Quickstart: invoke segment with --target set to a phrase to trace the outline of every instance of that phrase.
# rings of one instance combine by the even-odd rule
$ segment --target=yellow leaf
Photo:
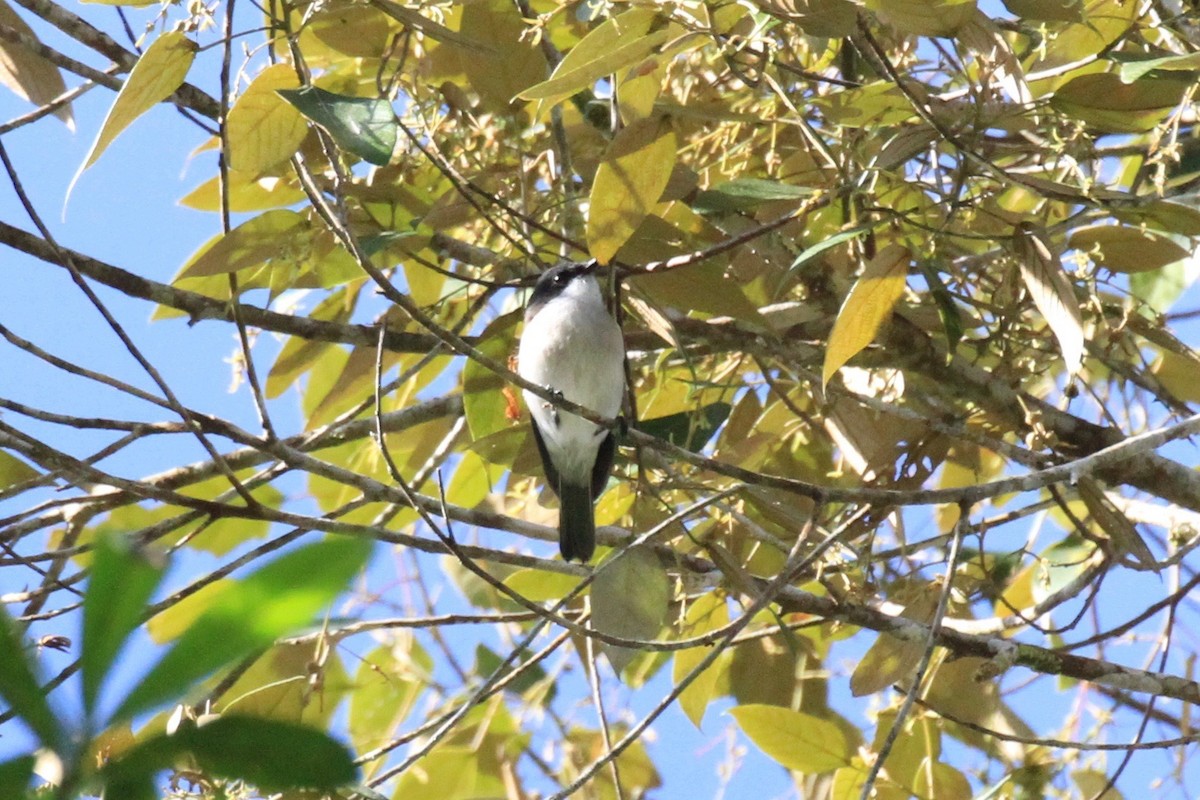
[[[0,41],[0,82],[11,89],[19,96],[38,106],[42,106],[65,92],[66,88],[58,68],[49,61],[20,44],[6,39]],[[0,24],[36,40],[34,32],[6,3],[0,0]],[[54,113],[72,129],[74,125],[69,103],[58,108]]]
[[[529,100],[542,100],[552,105],[582,90],[591,88],[595,82],[606,76],[639,62],[667,40],[669,32],[666,28],[647,34],[656,14],[654,8],[634,8],[605,22],[587,35],[566,55],[548,79],[520,93],[519,98]]]
[[[851,765],[851,753],[844,734],[837,725],[826,719],[780,707],[763,705],[740,705],[729,711],[748,737],[770,757],[785,767],[806,774],[828,772]]]
[[[635,121],[620,131],[610,144],[597,171],[589,197],[589,212],[587,226],[587,239],[591,255],[606,265],[647,216],[660,197],[671,175],[677,155],[675,136],[667,119],[660,117]]]
[[[908,34],[924,36],[950,36],[973,17],[976,7],[975,0],[867,0],[867,7],[878,14],[881,20]]]
[[[839,369],[873,340],[883,322],[888,319],[895,305],[903,294],[910,257],[909,251],[902,246],[893,244],[886,247],[867,263],[861,275],[843,303],[830,335],[824,362],[822,380],[824,386]]]
[[[228,173],[228,184],[229,210],[233,212],[250,212],[290,206],[304,199],[303,191],[282,178],[269,176],[256,179],[253,175],[230,169]],[[179,201],[182,206],[197,210],[217,212],[221,210],[220,176],[215,176],[197,187]]]
[[[0,451],[0,488],[5,488],[38,477],[39,473],[27,464],[8,453]]]
[[[1186,355],[1163,349],[1150,370],[1154,376],[1175,398],[1190,403],[1200,402],[1200,359],[1190,354]]]
[[[230,110],[227,128],[230,152],[230,164],[233,169],[256,176],[278,165],[292,156],[300,146],[308,130],[307,122],[297,109],[277,94],[276,89],[296,89],[300,84],[294,67],[281,62],[262,71],[243,93]]]
[[[479,41],[489,41],[498,51],[493,55],[483,59],[476,53],[463,49],[461,55],[462,67],[471,88],[477,92],[483,106],[490,110],[503,112],[514,102],[516,94],[524,87],[545,78],[547,67],[545,57],[535,42],[523,35],[527,29],[516,4],[506,0],[483,0],[464,5],[459,32]]]
[[[1113,272],[1132,273],[1157,269],[1189,256],[1189,252],[1169,238],[1143,229],[1127,226],[1101,224],[1076,229],[1069,238],[1068,246],[1095,257],[1099,263]]]
[[[1082,365],[1085,341],[1082,316],[1071,283],[1062,267],[1061,261],[1051,251],[1043,233],[1025,225],[1020,225],[1014,236],[1021,274],[1035,304],[1058,340],[1069,375],[1074,375]]]
[[[924,642],[908,642],[886,634],[880,634],[856,667],[850,678],[850,687],[853,696],[858,697],[877,692],[909,678],[921,659],[924,649]],[[901,616],[908,619],[924,623],[932,618],[937,601],[936,590],[921,594],[906,606]]]
[[[286,208],[266,212],[238,226],[225,235],[218,237],[195,253],[175,279],[194,278],[231,273],[270,261],[297,261],[309,255],[311,243],[311,223],[302,215]]]
[[[920,797],[936,798],[936,800],[970,800],[973,795],[969,782],[963,774],[948,764],[926,757],[921,763],[914,776],[915,792]]]
[[[192,63],[197,45],[181,32],[170,32],[161,36],[142,54],[116,98],[89,153],[75,178],[93,164],[117,136],[138,117],[153,106],[171,96],[182,83]]]
[[[683,637],[692,638],[724,627],[729,622],[728,609],[725,598],[714,591],[695,599],[688,608],[682,632]],[[722,661],[729,661],[723,655],[711,664],[685,688],[679,697],[680,707],[696,727],[700,728],[706,709],[716,693],[716,684],[722,670]],[[710,652],[706,646],[675,651],[672,678],[677,684],[695,668]]]

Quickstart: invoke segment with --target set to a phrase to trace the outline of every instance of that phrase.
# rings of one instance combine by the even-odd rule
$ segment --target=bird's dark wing
[[[616,441],[613,432],[609,431],[601,443],[593,469],[591,478],[592,482],[591,492],[593,500],[602,493],[611,473],[615,457]]]
[[[559,474],[547,450],[540,430],[536,422],[532,422],[532,427],[536,444],[542,463],[547,482],[556,495],[560,495],[559,486]]]

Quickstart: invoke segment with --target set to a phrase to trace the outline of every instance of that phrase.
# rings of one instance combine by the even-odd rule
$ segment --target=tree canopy
[[[142,371],[139,383],[104,374],[0,323],[4,346],[86,388],[42,407],[20,401],[15,369],[0,396],[0,510],[2,731],[20,724],[30,749],[0,764],[0,796],[217,797],[677,797],[647,736],[668,712],[733,736],[788,771],[798,795],[810,798],[1103,797],[1188,794],[1197,647],[1200,522],[1198,309],[1200,21],[1185,0],[590,0],[352,0],[61,5],[51,0],[0,0],[0,81],[37,109],[0,125],[0,163],[28,218],[0,220],[0,243],[63,273]],[[542,269],[595,258],[627,342],[628,397],[614,476],[597,502],[598,555],[589,565],[557,558],[554,496],[545,486],[520,389],[562,402],[512,369],[525,294]],[[76,182],[127,129],[175,109],[189,121],[204,182],[179,202],[211,215],[213,236],[171,275],[142,274],[93,250],[68,248],[25,187],[37,178],[4,148],[5,137],[72,121],[72,104],[91,90],[113,95]],[[254,423],[220,412],[223,387],[181,393],[147,351],[146,317],[189,359],[189,338],[216,325],[234,336],[233,387]],[[169,469],[129,469],[163,450],[182,454]],[[50,649],[71,654],[65,670],[44,668]]]

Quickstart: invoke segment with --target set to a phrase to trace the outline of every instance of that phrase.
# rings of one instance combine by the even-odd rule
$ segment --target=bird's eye
[[[568,276],[564,273],[557,273],[554,278],[554,282],[559,285],[566,283]]]

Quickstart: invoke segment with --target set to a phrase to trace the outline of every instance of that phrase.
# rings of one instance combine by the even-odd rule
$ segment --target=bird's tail
[[[559,524],[560,551],[565,562],[576,558],[585,563],[590,560],[595,548],[595,528],[593,503],[590,489],[587,485],[573,486],[560,483],[560,498],[561,504]]]

